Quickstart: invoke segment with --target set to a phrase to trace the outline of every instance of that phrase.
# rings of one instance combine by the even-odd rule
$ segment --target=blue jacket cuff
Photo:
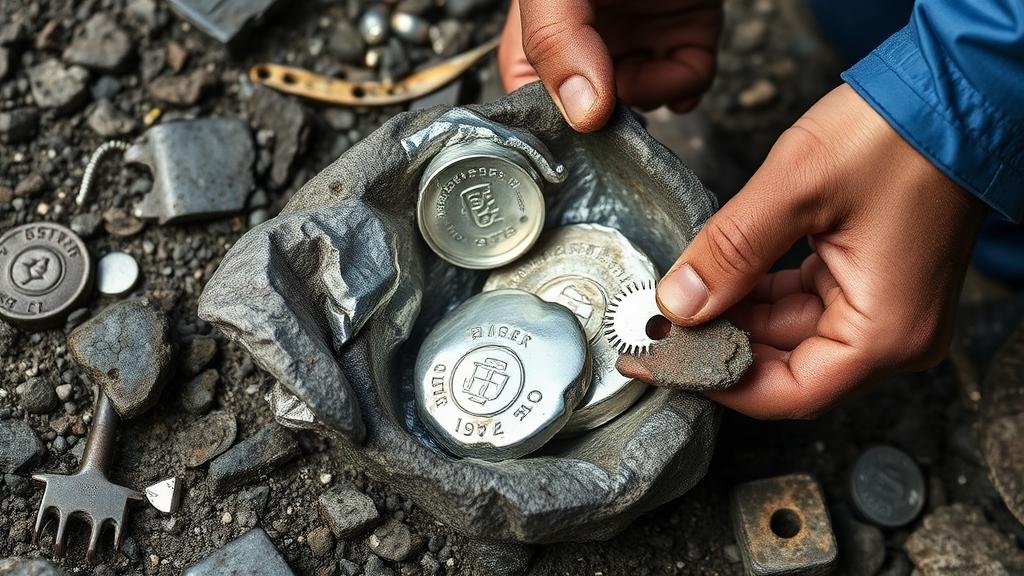
[[[1019,223],[1024,215],[1024,170],[1020,164],[1024,158],[1024,127],[1021,122],[1006,116],[976,91],[950,61],[934,62],[934,51],[930,61],[922,53],[913,30],[909,26],[899,31],[859,62],[842,74],[842,78],[852,87],[909,143],[947,176],[1009,219]]]

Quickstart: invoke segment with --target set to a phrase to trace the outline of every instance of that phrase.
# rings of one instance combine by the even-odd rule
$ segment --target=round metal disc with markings
[[[420,419],[433,438],[452,455],[496,461],[520,457],[540,448],[568,422],[573,409],[585,395],[590,378],[590,359],[586,340],[577,319],[568,309],[519,290],[497,290],[476,295],[442,318],[421,345],[414,371],[415,400]]]
[[[419,230],[430,248],[442,258],[458,266],[471,269],[487,269],[499,267],[518,258],[531,248],[541,234],[545,213],[544,199],[539,183],[540,179],[524,156],[516,151],[485,140],[477,140],[450,146],[438,153],[428,165],[421,180],[417,206]]]
[[[925,483],[920,468],[908,454],[891,446],[877,446],[864,451],[855,462],[850,479],[851,498],[857,510],[865,519],[882,527],[896,528],[911,523],[923,510],[925,497]]]
[[[483,291],[507,288],[521,289],[536,294],[545,300],[563,305],[575,314],[587,337],[592,357],[593,375],[589,391],[560,434],[569,435],[592,429],[607,422],[633,405],[648,387],[643,382],[623,376],[614,367],[619,354],[603,334],[602,320],[611,297],[624,290],[628,284],[657,280],[657,271],[650,259],[618,231],[598,224],[578,224],[561,227],[546,233],[527,257],[492,273],[484,285]]]
[[[40,329],[58,325],[88,296],[92,283],[92,266],[87,247],[74,232],[61,225],[46,223],[19,225],[0,236],[0,318],[30,329]]]

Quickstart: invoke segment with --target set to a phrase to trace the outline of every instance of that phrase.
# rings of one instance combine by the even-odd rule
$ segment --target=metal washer
[[[58,325],[88,296],[92,286],[92,263],[86,246],[74,232],[64,226],[48,223],[19,225],[0,236],[0,317],[8,321],[28,329],[43,329]]]
[[[540,178],[523,155],[516,151],[487,140],[476,140],[449,146],[436,155],[428,165],[421,180],[417,204],[417,221],[424,240],[437,255],[455,265],[470,269],[489,269],[508,264],[526,253],[538,239],[543,228],[545,213],[544,197],[539,183]]]

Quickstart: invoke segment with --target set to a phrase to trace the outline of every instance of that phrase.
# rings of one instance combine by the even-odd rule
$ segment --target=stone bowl
[[[527,458],[496,463],[448,456],[433,443],[418,420],[413,402],[411,374],[420,341],[445,312],[480,290],[488,272],[462,270],[445,263],[428,249],[417,231],[415,208],[419,178],[431,156],[444,144],[481,136],[520,148],[550,181],[546,186],[547,227],[593,222],[616,228],[647,253],[663,273],[716,207],[714,198],[680,160],[650,136],[630,110],[620,105],[608,127],[596,134],[577,134],[566,124],[541,84],[532,84],[492,103],[449,111],[441,107],[395,116],[304,185],[278,216],[247,232],[230,250],[202,294],[199,313],[246,349],[258,365],[310,407],[318,422],[337,435],[346,457],[377,479],[388,483],[437,519],[468,537],[485,540],[542,543],[606,539],[643,513],[687,492],[704,474],[712,454],[719,416],[719,408],[699,395],[654,387],[628,411],[604,426],[574,438],[555,440]]]

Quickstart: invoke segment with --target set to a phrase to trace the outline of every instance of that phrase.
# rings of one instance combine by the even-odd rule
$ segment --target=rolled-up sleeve
[[[946,175],[1011,220],[1020,222],[1024,213],[1024,0],[917,0],[909,23],[841,76],[912,145]]]

